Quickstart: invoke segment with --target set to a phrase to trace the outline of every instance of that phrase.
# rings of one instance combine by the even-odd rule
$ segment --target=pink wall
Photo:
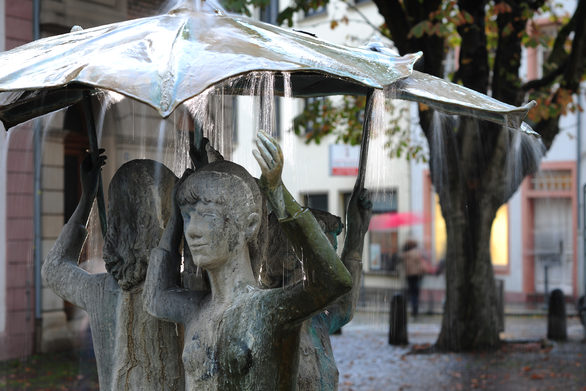
[[[7,161],[6,208],[6,247],[2,250],[6,251],[6,326],[4,332],[0,334],[0,360],[27,356],[33,352],[34,344],[34,294],[33,261],[33,157],[32,128],[24,126],[10,131]],[[7,50],[23,44],[32,40],[32,0],[7,0],[5,4],[6,48]]]

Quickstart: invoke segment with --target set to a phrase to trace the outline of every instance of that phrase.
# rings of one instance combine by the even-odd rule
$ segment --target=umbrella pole
[[[354,187],[354,191],[360,191],[364,186],[368,153],[368,148],[370,139],[370,135],[369,130],[371,121],[373,106],[373,101],[374,89],[370,88],[367,93],[366,97],[365,114],[360,151],[360,155],[358,175]]]
[[[94,164],[96,164],[99,156],[99,151],[96,130],[91,101],[91,95],[86,92],[83,100],[84,102],[84,107],[87,131],[88,133],[89,147],[92,158]],[[101,228],[103,239],[106,235],[107,225],[104,196],[102,176],[100,171],[98,182],[98,188],[96,197]]]

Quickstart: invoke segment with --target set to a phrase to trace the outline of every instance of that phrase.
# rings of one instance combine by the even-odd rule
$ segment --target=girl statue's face
[[[215,201],[213,195],[207,194],[206,188],[195,189],[195,193],[200,195],[200,199],[194,203],[184,205],[180,207],[184,223],[184,231],[186,243],[191,252],[193,262],[204,269],[211,270],[222,265],[241,247],[245,244],[244,236],[236,223],[235,218],[230,217],[230,205],[224,205]],[[233,211],[234,217],[239,212]]]
[[[212,270],[225,264],[231,257],[248,250],[248,242],[256,237],[260,224],[261,197],[253,197],[253,192],[244,180],[234,175],[219,171],[208,171],[202,170],[189,175],[180,186],[177,195],[184,224],[185,241],[191,252],[194,264],[208,270]]]

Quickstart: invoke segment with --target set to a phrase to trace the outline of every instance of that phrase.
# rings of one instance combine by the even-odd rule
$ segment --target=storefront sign
[[[360,153],[360,146],[352,146],[340,144],[334,144],[329,146],[330,162],[330,176],[356,176],[358,173]]]

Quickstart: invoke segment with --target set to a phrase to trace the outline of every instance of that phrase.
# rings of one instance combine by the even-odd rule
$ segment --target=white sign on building
[[[331,144],[329,148],[330,176],[356,176],[358,173],[360,154],[360,146],[352,146],[341,144]]]

